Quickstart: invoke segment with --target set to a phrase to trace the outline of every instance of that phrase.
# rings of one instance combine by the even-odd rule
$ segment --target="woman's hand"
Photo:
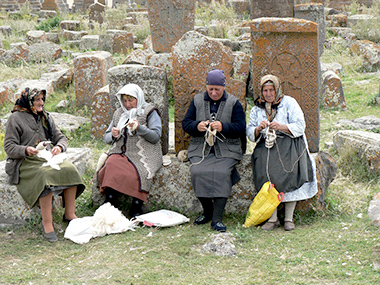
[[[113,137],[117,138],[118,136],[119,138],[120,129],[118,128],[113,127],[111,131]]]
[[[271,124],[267,121],[264,120],[260,122],[260,123],[256,128],[258,132],[260,132],[264,129],[270,125]]]
[[[62,148],[60,146],[57,146],[53,147],[52,151],[51,149],[52,156],[54,156],[61,153],[62,152]]]
[[[211,130],[215,130],[219,132],[221,132],[223,128],[223,126],[221,122],[219,121],[215,121],[210,124],[211,128]]]
[[[201,121],[197,126],[198,131],[203,132],[207,131],[207,129],[209,124],[209,120],[205,121]]]
[[[27,150],[25,151],[28,156],[32,156],[37,154],[39,151],[35,148],[31,146],[29,146],[25,149]]]
[[[281,131],[285,133],[291,133],[286,124],[281,124],[277,122],[271,122],[269,125],[270,128],[276,131]]]

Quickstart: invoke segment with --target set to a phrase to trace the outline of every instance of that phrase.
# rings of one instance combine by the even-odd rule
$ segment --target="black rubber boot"
[[[116,208],[119,208],[120,204],[118,197],[118,192],[111,188],[106,188],[105,190],[105,194],[106,198],[105,203],[109,202],[112,205]]]
[[[129,212],[130,219],[131,218],[133,218],[139,215],[143,214],[143,201],[137,198],[133,198],[132,201],[131,206]]]

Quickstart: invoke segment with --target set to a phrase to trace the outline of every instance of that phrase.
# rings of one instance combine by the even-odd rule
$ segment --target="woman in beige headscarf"
[[[289,231],[294,229],[293,213],[296,205],[296,201],[308,199],[314,196],[317,192],[317,185],[314,159],[310,156],[305,135],[305,129],[306,125],[303,112],[299,105],[295,99],[282,93],[279,79],[273,75],[266,75],[260,79],[260,86],[261,94],[255,101],[255,105],[252,109],[250,115],[250,120],[247,129],[247,135],[250,140],[257,143],[252,158],[252,163],[255,188],[259,191],[263,184],[269,180],[273,183],[278,192],[284,192],[285,212],[284,229]],[[277,215],[277,208],[269,219],[261,228],[265,230],[272,230],[280,225]]]

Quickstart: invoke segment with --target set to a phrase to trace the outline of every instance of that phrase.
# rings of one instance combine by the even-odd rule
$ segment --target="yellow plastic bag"
[[[246,216],[246,219],[244,225],[247,228],[253,225],[258,225],[270,218],[270,217],[283,199],[285,197],[283,192],[279,193],[275,188],[274,185],[267,181],[262,187],[250,206]]]

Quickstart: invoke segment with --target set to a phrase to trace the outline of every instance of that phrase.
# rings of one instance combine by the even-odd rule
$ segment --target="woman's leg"
[[[44,228],[45,233],[50,233],[54,231],[53,223],[52,210],[52,200],[53,194],[51,191],[49,194],[41,198],[39,198],[39,202],[41,211],[42,219],[42,224]]]
[[[77,186],[73,186],[64,190],[63,193],[65,204],[65,218],[69,220],[76,219],[77,217],[75,214],[75,202],[77,190]]]
[[[294,202],[286,202],[285,205],[285,215],[284,224],[284,228],[286,231],[290,231],[295,229],[295,224],[294,226],[293,218],[294,210],[296,205],[296,201]]]
[[[277,215],[277,208],[276,208],[273,213],[269,219],[261,228],[263,230],[272,230],[280,226],[280,224]]]

